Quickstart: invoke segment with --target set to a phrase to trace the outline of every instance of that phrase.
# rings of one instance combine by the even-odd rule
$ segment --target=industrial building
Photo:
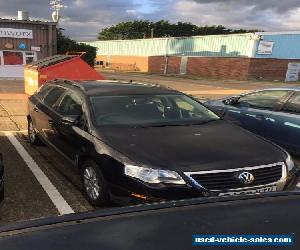
[[[300,32],[260,32],[256,33],[252,33],[225,35],[201,36],[172,38],[163,38],[128,40],[98,41],[86,43],[98,48],[97,64],[119,70],[136,71],[155,73],[176,74],[189,74],[215,78],[236,79],[244,80],[249,79],[288,80],[298,80],[300,65]]]
[[[18,14],[18,18],[14,20],[8,19],[0,19],[0,77],[16,78],[23,77],[24,73],[23,74],[24,65],[45,57],[55,55],[57,52],[56,22],[38,21],[30,20],[27,12],[19,11]]]

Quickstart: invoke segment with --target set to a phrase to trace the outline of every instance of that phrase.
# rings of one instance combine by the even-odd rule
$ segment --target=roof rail
[[[72,85],[72,86],[80,88],[81,90],[85,90],[82,84],[80,84],[77,82],[73,80],[65,79],[61,79],[57,78],[59,79],[55,79],[52,81],[56,82],[58,81],[63,82],[63,83]]]
[[[171,87],[163,85],[157,83],[143,82],[138,82],[131,80],[130,79],[128,83],[130,84],[137,85],[142,85],[144,86],[155,87],[168,89],[172,89]],[[128,82],[123,82],[126,83]]]

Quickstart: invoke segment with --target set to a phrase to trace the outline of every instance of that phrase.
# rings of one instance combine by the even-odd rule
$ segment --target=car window
[[[81,99],[76,93],[70,92],[65,95],[61,101],[57,109],[57,110],[61,115],[66,116],[80,116],[82,113],[82,103],[83,103]]]
[[[126,96],[97,96],[91,97],[91,101],[96,124],[100,126],[105,125],[153,125],[188,124],[201,123],[220,119],[218,116],[199,103],[185,95],[130,95]]]
[[[53,107],[54,105],[57,101],[62,95],[65,91],[65,89],[60,87],[53,87],[48,93],[45,97],[44,100],[44,104],[45,104],[49,107]]]
[[[43,100],[46,95],[53,87],[54,86],[50,85],[46,84],[47,85],[44,85],[37,91],[36,96],[41,100]]]
[[[275,109],[277,106],[282,100],[289,92],[290,91],[280,90],[273,90],[271,91],[262,91],[254,93],[249,94],[241,97],[239,100],[238,104],[241,106],[247,106],[256,108],[269,109]]]
[[[299,113],[300,115],[300,93],[295,93],[284,106],[283,109],[285,111],[295,113]]]

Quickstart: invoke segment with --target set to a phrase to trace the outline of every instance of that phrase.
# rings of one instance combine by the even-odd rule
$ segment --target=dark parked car
[[[300,217],[299,209],[300,203],[300,193],[290,192],[259,195],[249,196],[241,198],[235,197],[211,198],[201,198],[190,200],[163,203],[150,205],[134,206],[127,208],[103,209],[93,212],[71,215],[26,222],[0,227],[0,242],[1,250],[49,250],[58,249],[65,250],[69,249],[76,250],[86,249],[93,250],[103,249],[108,250],[150,250],[154,249],[161,250],[170,249],[174,250],[191,249],[261,249],[300,249],[300,229],[299,225]],[[262,235],[262,239],[266,235],[277,234],[293,235],[294,241],[291,246],[281,247],[263,245],[258,247],[245,246],[231,247],[204,246],[194,247],[192,238],[194,234],[209,235],[250,235]]]
[[[4,199],[4,170],[3,157],[1,153],[0,154],[0,204]]]
[[[56,80],[46,84],[35,94],[29,98],[28,133],[31,144],[36,144],[40,139],[59,152],[79,169],[82,179],[84,192],[91,203],[97,205],[104,205],[109,199],[119,203],[159,201],[211,195],[230,195],[284,190],[295,186],[298,181],[296,174],[298,170],[288,153],[277,146],[263,140],[248,132],[221,119],[214,113],[195,100],[179,92],[156,86],[141,84],[132,84],[105,82],[75,82],[64,80]]]
[[[218,113],[223,115],[225,119],[229,120],[246,129],[264,137],[280,145],[292,153],[300,155],[300,87],[292,87],[288,88],[282,88],[266,89],[252,92],[242,95],[223,99],[214,101],[209,101],[205,104]]]

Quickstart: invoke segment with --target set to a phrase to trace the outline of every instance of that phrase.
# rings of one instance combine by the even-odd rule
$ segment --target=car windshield
[[[205,123],[221,119],[217,115],[190,97],[183,95],[175,95],[165,94],[163,95],[138,95],[116,96],[94,96],[90,98],[91,100],[95,123],[97,126],[116,125],[144,126],[185,125],[189,125]]]

